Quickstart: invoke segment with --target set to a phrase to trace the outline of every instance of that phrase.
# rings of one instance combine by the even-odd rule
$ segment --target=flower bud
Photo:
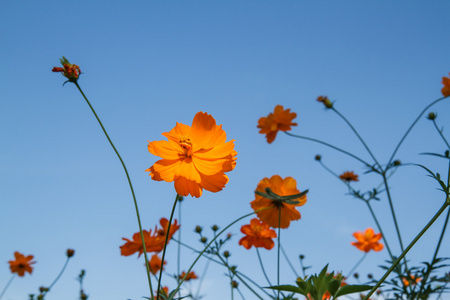
[[[207,242],[207,238],[206,237],[202,237],[200,241],[203,243],[206,243]]]
[[[74,256],[75,250],[71,249],[67,249],[67,250],[66,254],[69,259],[71,257]]]
[[[51,72],[59,72],[68,79],[68,81],[76,83],[81,73],[80,67],[77,65],[69,63],[69,62],[64,56],[60,59],[61,65],[64,67],[54,67]]]
[[[353,275],[357,280],[359,278],[359,274],[358,273],[354,273]]]
[[[303,255],[301,255],[299,256],[300,260],[302,260],[306,257]]]
[[[427,117],[429,120],[433,120],[436,119],[437,115],[433,112],[430,112]]]
[[[213,225],[211,228],[214,232],[218,230],[219,229],[217,225]]]
[[[400,160],[396,160],[393,162],[394,166],[398,166],[401,165],[401,161]]]
[[[369,273],[367,276],[370,280],[371,279],[373,278],[373,275]]]
[[[196,234],[197,233],[201,233],[202,231],[202,227],[200,226],[196,226],[195,229]]]
[[[230,257],[231,255],[229,251],[224,251],[223,256],[226,258]]]
[[[238,282],[237,282],[233,280],[231,283],[231,285],[233,288],[237,288],[238,286]]]
[[[317,154],[315,157],[316,162],[317,161],[321,161],[321,155]]]
[[[322,102],[325,106],[327,109],[328,107],[328,109],[333,107],[333,105],[327,96],[320,96],[316,99],[318,102]]]

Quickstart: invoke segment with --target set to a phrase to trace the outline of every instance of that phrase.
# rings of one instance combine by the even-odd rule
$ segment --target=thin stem
[[[380,224],[369,202],[370,201],[365,201],[373,218],[375,222],[377,227],[381,234],[387,250],[391,258],[391,260],[394,260],[394,257],[391,251],[387,240],[383,232]]]
[[[137,202],[132,183],[125,164],[122,159],[120,155],[106,131],[100,119],[79,85],[76,81],[74,83],[91,109],[103,131],[110,144],[118,157],[122,165],[126,175],[129,184],[133,199],[140,233],[141,239],[143,246],[143,250],[145,261],[148,281],[150,293],[153,300],[153,291],[151,281],[148,259],[145,242],[141,223],[139,211]]]
[[[389,160],[387,165],[390,165],[394,158],[401,145],[408,135],[412,129],[420,119],[425,112],[431,107],[437,103],[441,101],[447,97],[442,97],[434,101],[425,107],[415,120],[410,126],[396,147],[392,154],[390,159]]]
[[[233,225],[241,220],[258,212],[266,209],[267,208],[262,208],[264,209],[261,209],[245,215],[239,218],[232,222],[228,225],[215,236],[205,247],[198,255],[197,257],[186,272],[186,274],[178,284],[178,285],[175,290],[178,290],[184,281],[186,277],[200,258],[206,251],[217,238],[229,228]],[[261,299],[263,298],[258,297]]]
[[[178,243],[177,248],[177,284],[180,280],[179,275],[181,275],[181,245],[182,244]],[[178,207],[178,220],[181,225],[181,222],[181,200],[180,203]],[[178,238],[181,242],[181,226],[180,227],[178,231]],[[178,297],[181,298],[181,293],[179,290]]]
[[[431,120],[433,121],[434,126],[443,140],[449,150],[450,150],[450,145],[446,139],[442,132],[438,127],[436,123],[435,119]]]
[[[166,234],[165,240],[162,257],[162,264],[164,263],[165,257],[168,241],[170,233],[170,229],[173,218],[173,217],[178,200],[179,196],[177,193],[175,199],[173,206],[170,217]],[[161,267],[159,276],[158,280],[157,291],[157,295],[156,299],[159,299],[161,283],[163,268]],[[186,277],[187,276],[189,272],[187,272],[185,276]]]
[[[393,206],[393,202],[391,197],[389,188],[385,173],[384,171],[382,174],[382,175],[389,204],[392,216],[396,230],[402,252],[404,252],[404,248],[400,232],[398,224],[396,217],[395,211]],[[406,257],[405,259],[405,268],[406,266]]]
[[[299,276],[290,260],[289,259],[282,245],[281,244],[281,249],[282,253],[290,267],[293,272],[298,279]]]
[[[357,268],[362,262],[366,257],[367,256],[367,252],[364,253],[364,254],[358,261],[351,270],[346,277],[347,278],[349,278],[354,272]]]
[[[261,258],[259,250],[256,246],[255,249],[256,250],[259,262],[264,276],[269,285],[269,286],[273,286],[272,285],[267,275]]]
[[[47,294],[51,289],[56,283],[62,275],[66,268],[70,259],[70,257],[67,257],[66,261],[63,267],[58,275],[55,279],[50,285],[48,288]]]
[[[379,164],[377,160],[373,154],[370,149],[362,138],[357,131],[353,126],[348,120],[348,119],[343,116],[340,112],[333,107],[331,109],[340,117],[343,119],[352,130],[361,142],[365,148],[376,164],[377,166],[378,164],[379,169],[381,169],[381,165]]]
[[[197,287],[197,291],[195,297],[196,299],[199,298],[201,287],[203,283],[204,279],[206,276],[207,270],[208,272],[209,265],[211,261],[211,260],[208,256],[204,256],[210,259],[206,262],[205,267],[200,279],[199,283]],[[217,263],[219,263],[218,260]],[[179,245],[181,245],[180,243]]]
[[[10,285],[15,277],[16,277],[14,273],[8,281],[4,288],[0,294],[0,299],[1,299]]]
[[[359,161],[365,165],[371,168],[371,165],[362,159],[355,155],[342,149],[330,144],[317,139],[303,136],[297,135],[287,132],[284,133],[287,134],[287,135],[311,141],[321,144],[336,150],[349,156]]]
[[[281,228],[281,206],[279,209],[278,220],[278,234],[277,239],[278,243],[277,256],[277,284],[279,287],[280,283],[280,258],[281,240],[280,236]],[[280,290],[278,290],[277,293],[277,300],[279,300],[280,294]]]
[[[405,256],[408,252],[422,236],[431,226],[439,217],[449,204],[448,199],[446,199],[446,201],[435,215],[429,222],[414,239],[396,260],[388,270],[372,289],[365,297],[363,300],[365,300],[369,299],[372,294],[377,290],[384,281],[397,266],[400,262]]]

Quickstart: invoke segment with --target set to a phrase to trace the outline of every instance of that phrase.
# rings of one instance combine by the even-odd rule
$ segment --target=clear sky
[[[317,144],[280,134],[270,146],[256,128],[258,119],[280,104],[298,114],[292,133],[319,138],[356,154],[370,161],[370,157],[343,121],[314,100],[319,95],[328,95],[337,109],[350,119],[381,162],[385,164],[408,126],[426,105],[440,97],[441,80],[450,70],[450,28],[448,17],[450,1],[89,1],[0,1],[0,290],[11,276],[7,263],[15,251],[35,255],[34,274],[15,279],[3,300],[22,300],[42,286],[49,285],[64,264],[66,248],[74,248],[76,252],[64,275],[46,299],[77,299],[78,286],[75,280],[81,269],[86,269],[85,290],[91,299],[136,300],[149,295],[142,258],[119,256],[123,237],[130,238],[138,229],[132,199],[124,172],[91,112],[73,84],[62,85],[65,78],[50,71],[63,55],[80,66],[83,73],[79,82],[99,115],[128,167],[136,192],[144,228],[154,228],[160,218],[169,216],[175,194],[172,183],[152,181],[145,170],[158,159],[147,151],[147,141],[163,140],[161,133],[171,130],[177,121],[189,125],[197,111],[209,112],[235,142],[238,158],[235,170],[229,173],[230,181],[221,193],[205,192],[200,199],[187,197],[182,204],[182,240],[197,249],[201,248],[193,229],[197,224],[208,229],[213,223],[222,228],[237,218],[252,211],[249,204],[259,180],[276,174],[295,177],[300,190],[309,189],[308,202],[299,208],[303,218],[281,233],[283,246],[298,270],[298,254],[304,254],[311,273],[318,272],[328,263],[330,269],[347,273],[363,254],[351,245],[353,232],[375,226],[365,204],[347,195],[346,187],[314,161],[314,155],[321,154],[326,165],[337,173],[352,170],[361,175],[355,189],[368,190],[380,183],[374,175],[362,175],[366,170],[357,161]],[[443,196],[436,189],[436,185],[419,167],[405,166],[397,171],[391,182],[395,208],[405,244],[413,238],[441,206]],[[434,171],[446,175],[445,161],[419,154],[425,152],[443,152],[445,148],[431,122],[422,117],[396,156],[401,162],[426,164]],[[230,262],[265,286],[255,252],[238,246],[240,226],[249,222],[249,218],[230,228],[233,238],[224,249],[231,252]],[[205,299],[231,299],[224,268],[211,264],[201,291]],[[409,259],[415,263],[430,259],[442,224],[442,218],[412,251]],[[386,198],[382,193],[380,202],[373,204],[395,253],[400,253]],[[364,280],[367,273],[382,275],[379,265],[388,259],[387,251],[369,254],[358,270]],[[449,101],[434,106],[441,127],[449,128]],[[261,252],[272,281],[276,278],[276,254],[274,250]],[[170,242],[167,269],[169,274],[176,273],[176,243]],[[294,284],[295,276],[283,259],[281,283]],[[181,268],[186,270],[195,257],[191,250],[183,250]],[[445,236],[441,256],[450,256],[449,236]],[[194,269],[198,275],[204,271],[205,261],[201,260]],[[175,281],[166,276],[163,283],[173,289]],[[255,298],[242,286],[246,299]]]

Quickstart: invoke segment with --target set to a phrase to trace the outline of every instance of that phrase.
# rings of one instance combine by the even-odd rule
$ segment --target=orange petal
[[[162,140],[164,141],[157,141],[151,142],[148,144],[148,148],[149,152],[156,156],[158,156],[165,159],[174,160],[179,159],[184,153],[178,143],[176,143],[172,140],[166,141]]]
[[[228,182],[229,178],[227,178],[229,177],[221,172],[214,175],[207,176],[207,175],[200,174],[201,178],[201,185],[204,189],[209,191],[212,192],[217,192],[222,190]]]
[[[197,198],[201,196],[202,192],[202,187],[197,183],[193,181],[187,180],[187,179],[183,177],[179,177],[174,181],[174,186],[178,194],[182,196],[186,196],[190,194],[190,195],[195,197]]]
[[[179,160],[169,160],[163,159],[156,162],[155,163],[150,169],[154,174],[156,178],[159,178],[167,182],[169,182],[173,181],[175,177],[175,173],[183,161]],[[152,175],[152,179],[154,179],[153,177]]]

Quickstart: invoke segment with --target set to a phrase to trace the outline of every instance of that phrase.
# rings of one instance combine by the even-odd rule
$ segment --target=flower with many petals
[[[276,228],[286,228],[290,225],[290,221],[297,220],[301,218],[300,212],[296,210],[296,206],[301,206],[305,204],[307,200],[306,194],[296,199],[292,199],[297,203],[288,203],[281,201],[264,198],[265,197],[255,194],[255,200],[250,203],[252,208],[257,212],[258,218],[266,223],[271,227]],[[297,182],[291,177],[287,177],[283,180],[279,175],[275,175],[270,178],[264,178],[259,183],[256,190],[265,193],[266,188],[270,188],[272,192],[280,196],[286,196],[299,194],[300,192],[297,188]],[[265,208],[264,210],[258,211],[258,210]]]
[[[450,77],[449,75],[449,78],[445,77],[442,78],[442,83],[444,86],[441,90],[442,93],[444,97],[446,97],[450,96]],[[450,73],[448,74],[450,75]]]
[[[36,262],[31,260],[34,258],[33,255],[25,256],[22,254],[16,251],[14,254],[15,258],[15,260],[13,260],[9,261],[11,273],[17,273],[18,276],[22,277],[26,274],[24,273],[27,272],[31,275],[33,268],[30,266]]]
[[[69,62],[64,56],[60,59],[61,65],[64,67],[54,67],[51,72],[59,72],[69,80],[67,81],[73,82],[77,82],[78,79],[81,73],[80,67],[77,65],[69,63]]]
[[[276,137],[278,131],[287,131],[291,130],[291,126],[295,126],[298,124],[292,122],[297,115],[296,113],[290,112],[290,109],[284,110],[283,106],[277,105],[275,108],[273,113],[271,113],[266,117],[261,117],[258,121],[257,129],[258,128],[260,129],[259,133],[266,134],[266,138],[268,143],[272,143]]]
[[[151,258],[148,264],[149,264],[149,269],[151,273],[155,275],[156,274],[160,272],[161,268],[164,270],[164,269],[163,265],[165,265],[166,263],[166,261],[164,261],[164,264],[162,264],[162,260],[159,258],[157,254],[153,254]]]
[[[358,177],[357,173],[356,175],[353,171],[347,171],[338,176],[340,179],[347,182],[355,181],[355,182],[359,181]]]
[[[190,281],[188,280],[198,279],[198,277],[195,273],[195,272],[192,271],[187,274],[187,277],[185,271],[183,271],[179,277],[180,280],[184,278],[184,281]],[[185,277],[186,276],[186,277],[185,279]]]
[[[154,252],[158,253],[164,249],[165,240],[168,227],[168,221],[166,218],[162,218],[160,221],[162,228],[158,229],[155,225],[155,229],[153,233],[151,229],[148,231],[143,229],[143,234],[147,253],[148,252]],[[138,257],[144,252],[144,248],[142,242],[140,232],[136,232],[132,237],[133,241],[126,238],[121,238],[127,242],[120,247],[122,256],[128,256],[132,255],[137,252],[139,253]],[[177,219],[171,226],[168,238],[168,243],[175,232],[179,229],[180,225],[177,224]]]
[[[162,158],[145,171],[150,171],[151,179],[159,181],[174,182],[175,189],[178,194],[182,196],[190,195],[198,198],[201,196],[203,189],[213,192],[217,192],[223,189],[228,181],[228,177],[224,173],[233,170],[235,166],[237,153],[234,149],[234,140],[226,142],[226,134],[221,125],[216,125],[216,120],[210,115],[199,111],[195,116],[191,126],[185,125],[177,122],[176,126],[169,132],[162,133],[168,140],[150,142],[148,146],[149,152]]]
[[[372,228],[368,228],[363,232],[357,232],[353,233],[353,235],[357,240],[357,242],[351,242],[351,244],[358,248],[358,249],[367,253],[371,250],[377,251],[381,251],[384,247],[385,246],[378,241],[382,238],[382,237],[381,233],[379,233],[375,234],[373,229]]]
[[[250,249],[253,245],[255,248],[259,248],[263,247],[269,250],[274,247],[274,243],[272,239],[278,237],[275,231],[271,229],[269,225],[263,222],[256,218],[255,218],[250,221],[250,224],[241,226],[241,232],[246,235],[240,239],[239,244],[243,246],[247,249]]]

